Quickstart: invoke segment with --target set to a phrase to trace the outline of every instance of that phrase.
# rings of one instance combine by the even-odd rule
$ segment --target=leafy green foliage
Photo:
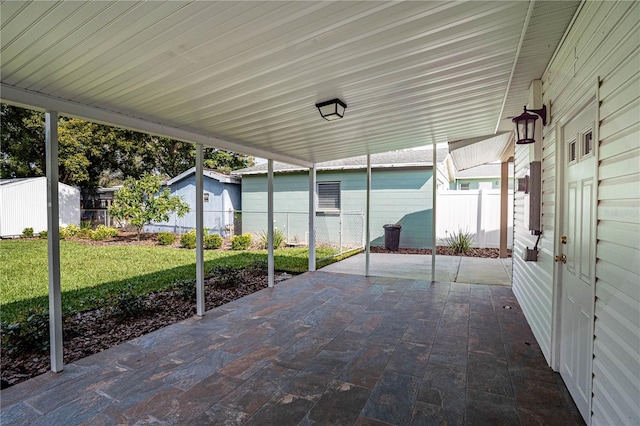
[[[0,326],[2,337],[2,342],[3,350],[7,350],[8,354],[34,351],[43,353],[47,351],[49,347],[49,317],[48,310],[38,307],[29,309],[15,322],[11,323],[2,322]]]
[[[112,205],[109,209],[109,214],[114,218],[121,221],[125,221],[137,228],[138,239],[143,227],[152,222],[169,221],[169,215],[174,212],[181,218],[190,211],[189,205],[178,196],[171,196],[168,187],[161,191],[161,181],[160,177],[146,173],[139,179],[127,178],[121,190],[114,193],[114,200]]]
[[[172,245],[175,241],[176,237],[173,233],[165,232],[160,232],[157,237],[158,243],[161,245]]]
[[[204,238],[204,248],[207,249],[217,249],[221,247],[223,240],[221,236],[217,234],[213,234],[209,235],[205,235]]]
[[[156,170],[161,174],[175,176],[195,165],[195,144],[163,138],[93,123],[74,118],[60,117],[58,121],[59,137],[59,174],[61,182],[77,186],[91,192],[100,185],[107,186],[119,184],[128,177],[139,178],[148,170]],[[45,176],[45,133],[43,113],[1,103],[0,116],[0,145],[4,154],[0,157],[0,178]],[[206,147],[204,151],[204,167],[227,171],[252,166],[253,158]]]
[[[252,234],[248,233],[243,234],[234,236],[230,239],[231,245],[232,250],[246,250],[250,247],[252,240]]]
[[[110,314],[121,320],[127,318],[137,318],[143,315],[147,311],[146,300],[142,295],[136,294],[136,287],[132,284],[125,285],[125,287],[114,293],[107,295],[104,304]]]
[[[27,227],[26,229],[25,227],[21,235],[21,238],[32,238],[34,235],[34,229],[31,227]]]
[[[237,286],[242,283],[243,268],[241,267],[225,265],[220,265],[215,267],[210,270],[210,274],[218,287],[225,289],[232,288]]]
[[[196,284],[195,280],[191,279],[179,279],[174,281],[172,286],[172,290],[176,292],[183,300],[188,301],[190,300],[195,301],[196,299]]]
[[[454,232],[449,235],[445,238],[445,242],[452,250],[454,254],[464,253],[470,248],[473,241],[475,235],[470,232],[463,232],[462,230],[458,230],[458,232]]]
[[[117,236],[119,232],[117,228],[109,227],[101,224],[94,230],[90,230],[88,234],[91,239],[95,241],[98,241]]]
[[[196,246],[196,234],[195,230],[193,230],[186,233],[181,236],[180,243],[181,247],[188,249],[194,249]]]
[[[75,224],[70,224],[65,228],[65,232],[67,236],[71,237],[75,236],[80,232],[80,228]]]
[[[286,235],[283,230],[274,227],[273,239],[274,249],[281,248],[285,243],[286,239]],[[268,232],[264,230],[259,233],[260,242],[259,243],[259,247],[263,249],[268,249]]]
[[[48,231],[46,230],[42,230],[44,231],[40,231],[38,235],[40,239],[47,239],[48,235]]]

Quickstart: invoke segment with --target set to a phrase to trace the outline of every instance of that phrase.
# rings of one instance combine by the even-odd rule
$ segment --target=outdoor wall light
[[[516,123],[517,138],[516,141],[517,144],[529,144],[535,142],[535,123],[539,115],[542,120],[543,127],[547,124],[547,113],[546,106],[543,105],[542,109],[528,110],[525,105],[524,111],[521,115],[512,119],[512,122]],[[529,114],[530,112],[534,114]]]
[[[318,109],[322,117],[327,120],[330,121],[336,120],[342,118],[344,115],[345,110],[347,106],[344,102],[337,98],[331,100],[319,103],[315,105]]]

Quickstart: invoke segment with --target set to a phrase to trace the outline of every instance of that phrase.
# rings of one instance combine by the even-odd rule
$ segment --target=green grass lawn
[[[118,291],[131,283],[139,295],[167,289],[177,279],[195,279],[195,250],[154,246],[92,246],[72,241],[60,241],[61,261],[62,307],[73,312],[97,307],[101,298]],[[48,307],[47,240],[0,240],[0,320],[11,321],[30,307]],[[267,251],[228,251],[204,250],[205,272],[218,265],[242,267],[257,262],[267,262]],[[275,270],[294,273],[305,272],[308,268],[308,252],[304,247],[275,250]],[[317,248],[317,258],[323,258],[332,254],[329,248]]]

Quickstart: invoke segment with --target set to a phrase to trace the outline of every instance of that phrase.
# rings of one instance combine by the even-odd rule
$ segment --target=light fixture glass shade
[[[517,144],[529,144],[535,142],[535,123],[539,116],[527,113],[525,107],[525,111],[520,116],[516,117],[512,120],[516,125],[517,138],[516,141]]]
[[[330,121],[336,120],[343,117],[347,105],[339,99],[334,99],[316,104],[316,108],[317,107],[322,117],[327,120]]]

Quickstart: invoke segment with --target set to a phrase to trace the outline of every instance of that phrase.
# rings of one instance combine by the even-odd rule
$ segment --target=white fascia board
[[[397,169],[406,168],[431,168],[432,166],[431,162],[423,162],[421,163],[412,163],[390,164],[382,164],[372,165],[372,169],[382,169],[393,168]],[[332,171],[361,170],[366,170],[366,165],[358,165],[336,166],[320,167],[316,162],[316,168],[317,172]],[[294,173],[307,171],[307,168],[293,168],[289,169],[274,169],[274,173]],[[255,175],[266,174],[267,170],[252,170],[254,171],[240,172],[231,172],[240,176],[247,175]]]
[[[173,139],[193,143],[197,143],[246,155],[263,158],[269,158],[281,162],[298,165],[305,167],[311,167],[313,163],[305,160],[248,146],[241,143],[180,128],[166,125],[156,122],[66,100],[0,83],[0,101],[16,106],[43,111],[56,111],[64,115],[87,120],[93,122]]]

